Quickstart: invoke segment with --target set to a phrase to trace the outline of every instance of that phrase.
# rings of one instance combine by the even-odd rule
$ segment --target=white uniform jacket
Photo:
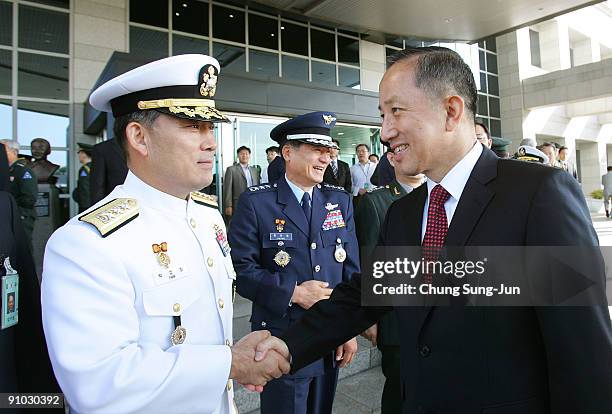
[[[54,372],[72,410],[78,413],[234,413],[232,383],[228,380],[231,363],[232,317],[232,283],[235,277],[230,255],[222,249],[227,231],[216,207],[197,202],[197,193],[185,201],[154,189],[129,172],[125,182],[87,212],[104,209],[103,205],[117,198],[137,200],[138,216],[103,237],[96,227],[75,217],[52,235],[45,250],[42,292],[43,323]],[[175,328],[174,316],[180,316],[180,325],[186,329],[185,343],[172,346],[171,335]],[[166,243],[165,253],[170,260],[169,266],[163,266],[160,254],[162,243]]]

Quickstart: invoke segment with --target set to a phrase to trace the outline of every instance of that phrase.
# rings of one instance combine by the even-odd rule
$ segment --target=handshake
[[[274,378],[278,378],[290,371],[290,352],[284,341],[271,335],[269,331],[263,330],[253,332],[245,336],[231,348],[232,358],[230,374],[230,378],[242,384],[248,389],[252,391],[262,392],[265,384]],[[357,351],[357,343],[355,337],[336,349],[336,360],[341,361],[338,367],[343,367],[349,364]]]

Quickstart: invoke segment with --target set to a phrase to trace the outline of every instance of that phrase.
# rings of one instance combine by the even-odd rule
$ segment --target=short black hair
[[[359,147],[363,147],[362,146],[366,148],[368,152],[370,152],[370,148],[367,144],[363,143],[360,144],[359,144],[355,147],[355,151],[357,151]]]
[[[479,126],[483,128],[486,134],[489,139],[491,138],[491,136],[487,127],[484,123],[479,121],[475,121],[474,124]]]
[[[140,110],[120,116],[115,119],[113,127],[114,136],[127,161],[129,159],[127,139],[125,133],[127,125],[132,122],[137,122],[145,126],[150,128],[161,113],[154,110]]]
[[[237,152],[236,150],[237,156],[241,151],[245,150],[248,151],[249,154],[251,154],[251,149],[246,146],[240,146],[237,150]]]
[[[553,143],[549,142],[545,142],[539,146],[542,148],[548,147],[552,147],[555,148],[555,145]]]
[[[338,147],[340,147],[340,143],[337,139],[333,138],[335,139],[332,139],[332,142],[336,144],[337,144]]]
[[[380,159],[378,155],[377,154],[373,154],[373,153],[368,156],[371,157],[373,156],[376,157],[377,161],[378,160]]]
[[[406,61],[411,58],[416,57],[415,81],[416,86],[424,91],[431,97],[443,98],[450,93],[461,96],[473,120],[477,112],[477,90],[472,71],[459,54],[450,49],[436,46],[426,47],[408,47],[395,53],[387,59],[388,69],[398,62]]]
[[[568,150],[568,147],[564,146],[561,146],[559,149],[559,151]]]
[[[267,148],[266,148],[265,152],[267,153],[270,152],[274,152],[279,153],[279,147],[277,146],[271,146]]]

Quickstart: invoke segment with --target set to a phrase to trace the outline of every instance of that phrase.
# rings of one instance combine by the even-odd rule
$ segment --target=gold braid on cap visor
[[[158,99],[160,100],[139,101],[137,105],[140,110],[162,108],[168,108],[169,111],[176,114],[181,113],[191,117],[199,116],[208,119],[215,118],[226,119],[226,117],[219,111],[215,108],[215,103],[213,100],[205,99]]]

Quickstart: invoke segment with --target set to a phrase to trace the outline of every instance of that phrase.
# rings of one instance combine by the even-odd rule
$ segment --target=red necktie
[[[426,229],[422,244],[422,251],[424,262],[431,262],[437,260],[440,251],[444,244],[448,229],[448,223],[446,213],[444,206],[445,202],[449,199],[450,195],[442,186],[438,184],[431,190],[427,215],[427,222]],[[423,276],[424,283],[432,283],[432,275],[425,273]]]

